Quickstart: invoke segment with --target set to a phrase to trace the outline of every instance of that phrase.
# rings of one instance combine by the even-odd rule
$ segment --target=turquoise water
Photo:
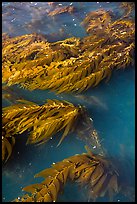
[[[122,161],[121,165],[123,169],[125,179],[129,178],[129,183],[134,189],[135,173],[134,167],[135,153],[135,71],[134,67],[129,67],[124,70],[118,70],[114,71],[110,80],[108,83],[102,82],[96,87],[87,91],[83,95],[89,96],[89,100],[85,101],[68,94],[56,95],[54,92],[37,90],[31,92],[26,90],[20,89],[16,86],[12,87],[17,90],[20,95],[27,100],[33,101],[39,104],[44,104],[44,101],[49,98],[64,99],[74,103],[86,106],[89,115],[93,120],[94,126],[98,132],[102,142],[102,145],[105,147],[110,158],[116,158]],[[48,143],[38,146],[25,145],[27,135],[23,134],[17,138],[16,146],[13,151],[11,158],[3,168],[2,171],[2,194],[3,202],[8,202],[19,196],[23,195],[22,188],[33,183],[36,183],[42,180],[41,178],[34,179],[33,176],[40,171],[46,168],[49,168],[52,163],[59,161],[76,154],[80,154],[87,151],[84,148],[85,143],[77,138],[75,134],[71,134],[67,136],[59,147],[56,147],[60,139],[61,134],[56,135]],[[97,2],[73,3],[73,4],[77,9],[76,15],[71,15],[63,14],[54,19],[50,20],[45,17],[45,9],[50,7],[44,2],[22,3],[22,6],[18,5],[21,3],[9,2],[3,2],[2,14],[3,12],[2,26],[3,32],[7,32],[13,36],[15,36],[35,32],[47,34],[49,41],[54,41],[64,39],[70,36],[82,37],[86,35],[85,31],[80,25],[81,20],[82,20],[87,12],[101,8],[107,9],[111,9],[120,15],[121,11],[119,11],[119,2],[105,3],[107,2],[95,3]],[[67,183],[63,194],[59,196],[59,201],[69,202],[88,201],[87,191],[74,184]],[[129,201],[129,199],[119,194],[114,199],[115,202]],[[65,32],[62,37],[59,33],[59,28],[63,28]],[[64,5],[68,5],[73,2],[56,2]],[[3,106],[11,105],[7,101],[3,100]],[[96,97],[98,101],[97,104],[93,102],[92,97]],[[108,201],[107,197],[98,200],[103,202]],[[44,7],[38,14],[37,7]],[[51,38],[50,33],[55,33]]]

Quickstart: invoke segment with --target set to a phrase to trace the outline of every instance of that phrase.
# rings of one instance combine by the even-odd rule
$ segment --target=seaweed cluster
[[[82,24],[90,35],[83,38],[77,38],[73,37],[60,41],[49,43],[43,36],[36,34],[30,34],[7,39],[3,41],[2,60],[3,65],[2,70],[2,80],[9,86],[16,84],[20,84],[21,87],[31,90],[40,89],[48,89],[58,92],[56,93],[69,92],[81,92],[97,85],[104,79],[109,80],[113,69],[121,69],[126,67],[133,62],[134,49],[135,45],[134,39],[135,37],[135,24],[133,20],[128,18],[113,20],[113,19],[109,11],[101,10],[97,10],[97,11],[89,13],[82,23]]]
[[[9,146],[7,140],[12,137],[12,138],[26,131],[30,132],[28,139],[26,143],[29,144],[41,144],[48,141],[50,139],[60,131],[65,130],[58,144],[59,146],[63,140],[69,133],[74,131],[82,138],[85,134],[89,135],[92,145],[95,145],[100,148],[99,138],[96,131],[93,126],[85,109],[81,106],[76,106],[69,102],[65,101],[60,101],[55,99],[53,100],[48,99],[46,104],[40,106],[32,102],[21,99],[18,99],[16,103],[10,106],[3,108],[2,120],[3,140],[3,144],[5,148],[3,149],[2,160],[4,161],[8,159],[11,154],[11,152],[13,145]],[[6,148],[10,153],[5,155]],[[7,155],[7,159],[6,156]]]
[[[40,183],[33,184],[22,189],[29,193],[18,199],[15,199],[14,202],[57,202],[58,194],[62,191],[64,186],[68,180],[75,182],[83,186],[88,186],[90,199],[95,201],[97,197],[102,197],[108,193],[111,201],[113,196],[113,195],[119,192],[118,185],[118,174],[116,169],[112,166],[111,162],[100,156],[94,155],[90,151],[90,154],[84,153],[81,155],[76,155],[63,160],[63,161],[53,164],[51,168],[43,170],[43,171],[35,175],[35,177],[43,177],[45,180]]]
[[[101,9],[88,14],[82,22],[80,26],[84,26],[89,36],[82,38],[73,37],[64,40],[51,43],[47,41],[44,35],[34,33],[15,37],[11,37],[6,34],[2,34],[2,80],[4,84],[3,91],[7,91],[9,95],[4,97],[9,97],[13,104],[3,108],[2,119],[2,161],[6,163],[12,153],[12,149],[15,144],[15,140],[18,135],[27,131],[29,134],[26,144],[41,144],[46,142],[59,132],[64,131],[58,145],[59,145],[68,134],[75,131],[79,137],[83,138],[88,136],[90,139],[89,146],[96,145],[98,149],[98,154],[94,154],[87,148],[88,152],[81,155],[75,155],[53,164],[51,168],[43,170],[34,177],[44,177],[44,181],[25,187],[23,190],[29,193],[13,201],[18,202],[53,202],[57,201],[59,193],[63,191],[64,186],[68,180],[75,181],[81,185],[87,186],[89,190],[89,196],[94,202],[98,197],[102,197],[107,194],[112,202],[114,195],[121,191],[122,184],[120,182],[119,169],[106,157],[105,152],[100,143],[99,137],[96,130],[94,129],[93,124],[87,113],[86,109],[80,105],[77,106],[67,101],[52,100],[48,99],[44,105],[40,105],[20,98],[16,98],[8,86],[19,84],[20,86],[29,90],[42,89],[50,89],[58,93],[67,92],[81,92],[98,85],[104,79],[109,80],[113,69],[123,69],[133,62],[135,42],[135,22],[130,17],[135,4],[126,2],[121,5],[124,10],[123,18],[116,19],[116,17],[112,12]],[[73,9],[69,7],[64,7],[61,9],[56,9],[48,15],[53,16],[66,12],[73,12]],[[16,100],[14,104],[12,98]]]

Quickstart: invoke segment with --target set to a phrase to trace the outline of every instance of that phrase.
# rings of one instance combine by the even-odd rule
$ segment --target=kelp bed
[[[74,37],[59,41],[53,42],[48,42],[44,35],[36,33],[13,37],[11,37],[5,33],[2,36],[2,73],[3,91],[9,92],[3,96],[8,99],[12,99],[13,105],[3,108],[2,119],[2,160],[4,165],[9,160],[12,153],[12,149],[16,147],[16,139],[21,134],[25,132],[29,133],[26,144],[35,144],[39,145],[46,142],[59,132],[64,131],[59,141],[58,146],[69,133],[73,132],[84,140],[84,135],[90,139],[90,147],[86,147],[89,153],[84,153],[80,155],[75,155],[53,164],[51,168],[44,170],[34,176],[44,177],[44,181],[23,188],[23,190],[29,193],[13,201],[20,202],[54,202],[58,200],[58,194],[63,191],[64,186],[68,180],[75,181],[80,184],[88,187],[89,195],[90,199],[94,201],[98,198],[108,195],[111,201],[116,194],[120,192],[126,195],[124,185],[121,180],[121,174],[120,164],[110,160],[107,155],[107,151],[102,147],[99,136],[93,125],[86,108],[80,105],[76,105],[64,100],[48,99],[44,105],[39,105],[30,101],[14,97],[14,96],[9,86],[17,85],[21,88],[27,89],[31,91],[37,89],[55,91],[56,94],[72,92],[80,93],[96,86],[104,79],[109,80],[114,69],[124,69],[129,65],[134,63],[135,31],[135,23],[132,14],[134,10],[134,3],[122,3],[121,7],[124,11],[121,17],[115,16],[113,12],[100,9],[89,13],[81,23],[86,30],[88,36],[81,38]],[[56,9],[47,15],[54,16],[66,12],[72,13],[76,10],[65,6],[62,10]],[[94,152],[93,146],[97,148],[97,153],[91,153]]]

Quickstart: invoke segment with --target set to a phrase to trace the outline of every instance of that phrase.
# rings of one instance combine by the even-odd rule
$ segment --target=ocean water
[[[107,154],[109,158],[121,159],[121,167],[123,169],[125,180],[128,176],[130,185],[134,190],[135,180],[135,106],[135,68],[130,66],[123,70],[117,70],[113,72],[110,81],[106,83],[103,80],[96,88],[92,88],[81,94],[89,97],[86,101],[69,94],[64,94],[58,95],[53,92],[45,90],[39,90],[31,91],[20,89],[16,86],[12,86],[17,93],[27,100],[35,102],[43,105],[47,98],[54,99],[64,99],[76,104],[85,105],[89,115],[93,119],[94,127],[98,132],[102,142],[103,147],[107,150]],[[119,2],[57,2],[60,6],[69,5],[74,5],[78,10],[73,14],[61,14],[54,18],[46,18],[46,13],[51,8],[47,2],[2,2],[2,33],[6,32],[12,36],[16,36],[35,32],[45,34],[50,42],[64,39],[68,37],[83,37],[87,35],[84,29],[80,25],[80,23],[87,13],[102,8],[113,11],[119,15],[123,12],[119,10]],[[39,146],[27,145],[26,147],[25,143],[27,136],[26,134],[21,134],[17,139],[15,148],[10,159],[2,169],[2,198],[3,202],[8,202],[19,196],[25,194],[20,190],[26,186],[41,181],[41,178],[34,179],[34,175],[44,169],[49,167],[53,162],[57,162],[76,154],[80,154],[86,151],[84,147],[85,143],[77,138],[75,134],[71,134],[67,136],[59,147],[56,147],[62,134],[57,134],[47,143]],[[88,201],[87,190],[81,188],[77,184],[67,183],[63,193],[59,196],[58,200],[62,202],[71,202]],[[114,202],[128,202],[130,199],[119,194],[114,198]],[[96,201],[109,202],[108,197],[104,197]],[[2,105],[4,107],[11,104],[3,99]],[[63,31],[63,35],[60,31],[60,27]],[[97,101],[92,101],[95,97]]]

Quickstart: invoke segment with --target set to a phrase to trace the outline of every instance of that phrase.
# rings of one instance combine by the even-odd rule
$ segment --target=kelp
[[[135,10],[135,2],[122,2],[120,6],[121,9],[124,10],[124,13],[122,17],[124,18],[128,18],[132,16],[132,15]]]
[[[46,169],[35,175],[35,177],[42,177],[45,179],[41,183],[37,183],[23,188],[23,190],[29,193],[14,200],[14,202],[54,202],[58,201],[58,194],[62,192],[65,185],[67,181],[77,182],[81,186],[88,186],[89,196],[92,201],[95,201],[98,197],[104,197],[107,193],[112,201],[113,196],[119,192],[119,187],[118,178],[119,176],[117,170],[109,160],[101,156],[93,155],[91,151],[88,150],[88,153],[84,153],[80,155],[75,155],[71,157],[67,158],[60,162],[54,163],[51,168]]]
[[[65,6],[61,7],[58,7],[48,13],[48,16],[54,16],[64,13],[73,13],[75,11],[75,7],[73,6]]]
[[[15,138],[13,137],[6,137],[2,136],[2,162],[5,163],[6,163],[10,156],[11,156],[13,147],[15,143]]]
[[[127,67],[131,63],[133,62],[134,46],[135,42],[135,23],[132,18],[130,19],[126,18],[122,18],[114,20],[114,15],[112,12],[101,9],[90,13],[89,13],[83,21],[82,24],[90,35],[83,38],[79,38],[73,37],[60,41],[49,43],[43,35],[34,34],[30,34],[3,40],[2,61],[2,81],[9,86],[16,84],[20,84],[21,87],[31,90],[40,89],[49,89],[58,92],[56,93],[69,92],[81,92],[98,85],[101,81],[105,79],[109,80],[113,69],[118,69]]]
[[[111,11],[107,11],[103,9],[98,9],[100,10],[90,12],[90,14],[89,12],[81,23],[81,25],[82,25],[87,28],[86,29],[87,33],[91,33],[90,32],[94,33],[102,31],[102,29],[105,30],[111,22],[112,17],[113,13]]]
[[[59,146],[65,137],[71,132],[76,132],[77,136],[92,147],[96,147],[96,151],[103,156],[103,150],[100,143],[100,139],[98,134],[93,125],[93,120],[89,116],[86,109],[80,105],[76,106],[69,102],[65,101],[61,101],[54,99],[50,100],[49,98],[45,104],[40,106],[33,102],[22,99],[18,99],[14,104],[3,108],[2,119],[2,129],[4,133],[4,137],[7,138],[11,137],[16,137],[24,132],[29,132],[28,140],[27,140],[26,144],[41,144],[46,142],[59,132],[64,130],[61,138],[57,146]]]
[[[89,12],[81,23],[81,25],[85,27],[87,32],[87,33],[101,35],[99,36],[106,35],[106,30],[109,30],[107,29],[112,28],[112,31],[113,32],[119,32],[119,29],[121,30],[120,26],[124,24],[125,27],[123,27],[125,34],[127,33],[128,35],[127,25],[128,23],[129,27],[134,25],[135,26],[133,18],[133,15],[130,19],[130,14],[132,14],[135,8],[134,6],[134,2],[123,2],[120,4],[120,8],[125,11],[121,17],[122,18],[117,18],[113,12],[108,10],[100,9],[99,9],[95,11]],[[120,28],[115,29],[113,26],[113,29],[112,27],[114,22],[116,25],[118,21],[119,23],[119,27]],[[107,33],[112,37],[110,32]],[[123,35],[119,35],[119,38],[123,37],[121,36]],[[131,20],[132,24],[131,26],[130,22]],[[135,27],[134,30],[135,32]]]
[[[12,38],[6,34],[2,34],[2,76],[3,82],[10,86],[18,83],[22,87],[30,90],[39,89],[50,89],[58,93],[67,92],[81,92],[97,85],[104,79],[109,80],[113,69],[123,69],[133,62],[135,30],[135,24],[132,18],[129,19],[133,9],[133,4],[128,2],[121,4],[125,10],[123,18],[114,20],[114,16],[112,12],[101,9],[97,11],[88,14],[82,23],[89,35],[83,38],[70,38],[52,43],[48,42],[44,35],[39,35],[35,33]],[[58,201],[58,195],[62,192],[65,185],[68,180],[76,182],[81,186],[86,186],[89,190],[89,198],[93,201],[100,197],[108,195],[111,201],[116,194],[125,189],[126,181],[122,187],[119,180],[120,175],[118,170],[114,164],[105,156],[105,152],[101,144],[97,131],[94,129],[92,121],[87,114],[84,108],[79,105],[76,106],[66,101],[48,100],[46,104],[40,106],[32,102],[21,99],[19,99],[17,104],[3,108],[2,121],[2,161],[6,163],[12,153],[12,149],[15,143],[16,136],[26,131],[30,133],[26,144],[41,144],[47,141],[60,131],[64,131],[62,136],[58,144],[59,145],[66,136],[71,132],[75,131],[79,137],[85,140],[92,146],[97,147],[98,155],[94,155],[88,148],[88,153],[80,155],[75,155],[57,163],[53,164],[51,168],[46,169],[34,176],[37,177],[44,177],[45,181],[28,186],[23,189],[27,194],[14,200],[14,202],[54,202]],[[53,16],[67,12],[74,12],[68,7],[55,9],[55,10],[49,13],[49,16]],[[127,194],[126,190],[124,193]]]
[[[6,136],[11,135],[21,134],[27,130],[31,132],[30,133],[27,143],[42,143],[48,141],[54,135],[58,132],[64,129],[64,132],[60,141],[60,142],[65,138],[68,133],[74,129],[74,125],[81,111],[81,107],[76,107],[72,104],[66,101],[64,101],[52,100],[48,99],[46,104],[40,106],[31,102],[23,100],[17,100],[21,102],[20,103],[6,107],[3,108],[2,121],[3,128],[6,132]]]

